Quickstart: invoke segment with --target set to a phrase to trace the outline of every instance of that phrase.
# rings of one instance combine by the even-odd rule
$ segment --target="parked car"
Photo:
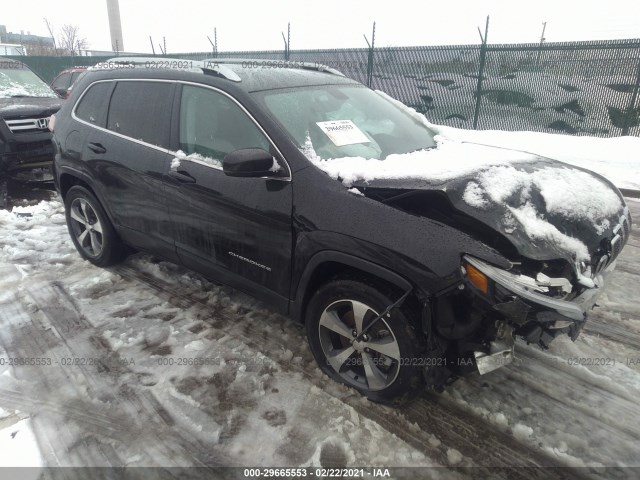
[[[27,56],[27,50],[23,45],[19,44],[0,43],[0,56]]]
[[[503,167],[511,156],[521,161],[512,165],[519,180],[538,171],[541,179],[575,173],[583,185],[597,184],[613,207],[597,229],[581,218],[549,214],[548,228],[559,238],[570,237],[585,247],[580,257],[552,238],[542,241],[526,236],[528,226],[515,207],[485,208],[470,185],[481,180],[479,171],[465,169],[447,178],[406,178],[396,173],[351,184],[333,165],[384,165],[406,157],[413,162],[434,153],[451,168],[469,159],[445,156],[449,150],[438,151],[433,131],[394,101],[320,64],[281,63],[264,69],[265,61],[117,59],[104,71],[89,72],[78,84],[54,121],[55,184],[64,202],[69,233],[81,257],[102,268],[123,260],[127,245],[185,266],[271,303],[276,309],[304,322],[311,350],[322,371],[378,402],[400,402],[426,387],[440,389],[459,376],[475,372],[486,373],[512,361],[515,335],[545,348],[560,333],[576,338],[629,236],[631,219],[620,192],[605,179],[588,171],[524,153],[474,146],[476,155],[499,158]],[[543,209],[544,185],[531,183],[526,207]],[[523,194],[508,201],[519,202]]]
[[[55,77],[50,86],[61,98],[66,99],[69,95],[74,84],[83,73],[87,71],[87,67],[74,67],[63,70]]]
[[[44,81],[33,72],[22,62],[0,57],[0,183],[6,188],[4,180],[9,176],[20,180],[51,181],[50,167],[53,161],[53,149],[48,124],[50,116],[60,109],[61,104],[60,100]],[[6,198],[6,191],[0,194],[0,201]]]

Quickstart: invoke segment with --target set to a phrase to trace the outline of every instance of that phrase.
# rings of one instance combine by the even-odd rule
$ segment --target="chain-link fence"
[[[347,76],[387,93],[426,115],[432,122],[466,128],[539,131],[600,136],[640,135],[640,38],[631,40],[536,44],[439,46],[316,50],[268,51],[204,52],[166,55],[167,57],[201,60],[214,57],[252,59],[317,62],[340,70]],[[73,66],[87,66],[102,61],[107,57],[18,57],[49,82],[60,70]],[[484,72],[479,82],[479,71]]]

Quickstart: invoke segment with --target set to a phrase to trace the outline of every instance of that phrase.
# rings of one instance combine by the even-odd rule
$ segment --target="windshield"
[[[25,66],[18,62],[9,64],[10,68],[6,68],[6,64],[0,70],[0,98],[23,97],[46,97],[57,98],[54,92],[41,79]]]
[[[434,132],[380,95],[369,89],[359,86],[342,86],[331,85],[261,92],[255,93],[268,111],[274,116],[305,155],[312,160],[349,157],[359,157],[382,160],[393,154],[401,154],[435,147]]]

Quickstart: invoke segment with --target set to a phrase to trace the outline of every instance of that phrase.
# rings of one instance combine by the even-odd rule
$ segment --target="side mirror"
[[[234,151],[225,156],[223,160],[223,171],[226,175],[234,177],[263,177],[274,176],[280,168],[274,168],[275,162],[274,157],[268,152],[264,150],[256,148],[250,148],[248,149],[242,149]]]

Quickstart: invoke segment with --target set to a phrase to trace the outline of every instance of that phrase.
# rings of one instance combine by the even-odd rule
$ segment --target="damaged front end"
[[[511,268],[503,269],[470,255],[463,255],[461,266],[462,281],[454,288],[440,294],[430,300],[427,315],[423,314],[430,330],[436,333],[438,346],[432,350],[445,358],[446,373],[432,369],[425,371],[427,383],[434,388],[438,388],[458,377],[475,372],[485,374],[514,361],[514,343],[517,336],[546,350],[556,336],[567,334],[573,341],[578,337],[587,319],[588,312],[594,307],[616,265],[616,259],[629,237],[631,223],[628,211],[626,207],[617,226],[613,228],[613,237],[607,240],[593,255],[589,265],[582,262],[573,266],[563,260],[541,262],[528,260],[513,262]]]

